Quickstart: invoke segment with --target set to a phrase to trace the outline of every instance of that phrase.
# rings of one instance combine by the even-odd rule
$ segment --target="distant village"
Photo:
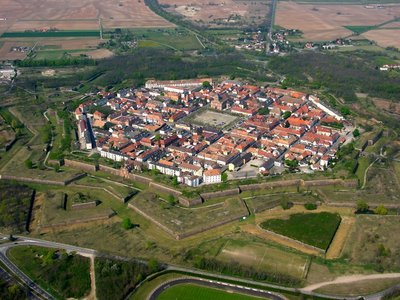
[[[340,115],[325,105],[315,96],[295,91],[269,87],[261,87],[234,81],[225,81],[219,84],[214,84],[211,78],[187,80],[163,81],[148,80],[144,88],[130,88],[121,90],[116,93],[99,92],[96,98],[79,105],[75,112],[81,149],[100,154],[103,158],[122,163],[127,170],[133,172],[152,170],[174,178],[180,183],[195,187],[204,184],[218,183],[227,179],[226,172],[230,180],[283,173],[287,168],[294,168],[298,171],[311,172],[326,169],[331,161],[335,159],[339,146],[345,142],[351,130],[351,125]]]

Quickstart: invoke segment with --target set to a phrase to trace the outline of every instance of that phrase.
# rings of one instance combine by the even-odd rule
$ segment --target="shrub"
[[[317,209],[317,205],[314,203],[305,203],[304,206],[307,210],[315,210]]]

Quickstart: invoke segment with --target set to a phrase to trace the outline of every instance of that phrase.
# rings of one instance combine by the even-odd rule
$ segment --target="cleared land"
[[[299,278],[304,278],[308,267],[308,260],[305,256],[301,256],[290,252],[283,251],[277,248],[263,244],[254,242],[245,244],[240,241],[234,240],[228,240],[222,248],[216,258],[226,262],[237,262],[242,265],[253,267],[258,270],[277,270],[281,273],[287,274]]]
[[[216,289],[201,286],[193,284],[180,284],[167,289],[156,299],[164,300],[177,299],[182,300],[205,299],[235,300],[249,300],[260,299],[260,298],[231,292],[229,291],[224,291]]]
[[[363,280],[355,282],[347,283],[333,284],[322,287],[315,290],[315,292],[331,295],[344,296],[356,296],[367,295],[379,292],[400,283],[400,278],[394,279],[379,279]]]
[[[269,230],[274,232],[294,239],[316,247],[325,250],[328,248],[336,232],[341,220],[340,215],[326,212],[320,212],[322,213],[300,214],[296,214],[290,215],[288,219],[271,219],[263,222],[259,225],[264,229]]]
[[[364,33],[362,35],[370,40],[374,41],[379,45],[383,47],[387,47],[392,46],[398,48],[400,48],[400,38],[399,40],[400,33],[400,29],[380,29],[376,30],[372,30]]]
[[[160,2],[167,11],[177,14],[199,25],[210,27],[242,26],[251,25],[256,26],[265,22],[270,9],[270,0],[244,1],[225,0],[211,1],[200,1],[194,2],[187,0],[161,0]]]
[[[293,2],[280,1],[278,3],[275,21],[275,24],[290,29],[300,29],[303,33],[303,39],[316,41],[323,40],[331,40],[338,38],[352,35],[352,31],[343,26],[375,26],[392,20],[400,14],[400,6],[395,4],[391,5],[387,5],[382,9],[369,9],[362,5],[351,5],[329,4],[318,3],[310,4],[301,4]]]
[[[215,127],[220,128],[222,128],[235,121],[239,118],[237,117],[229,114],[217,112],[208,109],[192,116],[194,118],[187,121],[194,123],[195,124],[206,125]]]

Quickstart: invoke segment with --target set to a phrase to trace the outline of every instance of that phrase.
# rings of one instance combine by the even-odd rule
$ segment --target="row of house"
[[[258,172],[265,175],[275,166],[283,166],[286,160],[297,160],[301,166],[308,166],[314,170],[324,169],[335,155],[338,147],[344,140],[344,132],[328,125],[344,122],[343,117],[320,102],[318,98],[296,91],[250,85],[232,81],[225,81],[208,88],[203,82],[213,83],[210,78],[192,80],[168,81],[148,81],[145,88],[139,89],[129,88],[113,93],[100,92],[97,98],[81,104],[75,112],[80,137],[85,138],[85,133],[91,128],[96,148],[102,157],[129,165],[131,170],[141,171],[148,169],[176,178],[178,182],[192,186],[221,182],[221,176],[224,171],[234,172],[246,164],[253,164],[257,160]],[[203,107],[209,107],[222,113],[236,114],[238,122],[226,131],[207,125],[200,126],[190,122],[190,115]],[[86,150],[91,148],[86,144]]]

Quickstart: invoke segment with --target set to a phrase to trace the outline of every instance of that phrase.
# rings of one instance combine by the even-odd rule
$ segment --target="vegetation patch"
[[[130,261],[119,261],[102,258],[97,258],[95,261],[96,287],[97,296],[99,300],[106,299],[124,299],[134,287],[152,273],[161,270],[157,262],[153,260],[146,264],[142,262]]]
[[[85,296],[90,292],[91,287],[90,272],[89,274],[90,264],[89,259],[72,253],[69,254],[61,250],[44,248],[35,246],[19,246],[9,249],[9,255],[12,261],[25,273],[34,281],[58,298],[81,298]]]
[[[230,292],[207,287],[201,286],[194,284],[180,284],[169,288],[164,291],[157,299],[162,300],[177,299],[181,300],[204,299],[209,299],[232,300],[254,300],[260,298],[237,293]]]
[[[346,28],[350,30],[359,35],[363,33],[377,28],[376,26],[343,26]]]
[[[27,229],[27,225],[31,199],[32,195],[32,189],[26,186],[20,185],[15,183],[11,183],[3,181],[0,181],[0,226],[10,229],[11,233],[16,232],[22,232]]]
[[[326,212],[320,212],[322,213],[299,214],[293,214],[287,219],[275,219],[267,220],[260,224],[262,228],[294,239],[315,247],[325,250],[328,248],[340,224],[341,220],[340,215]]]
[[[100,36],[100,32],[96,30],[89,30],[85,31],[44,31],[46,32],[39,31],[35,31],[13,32],[7,32],[3,33],[1,37],[4,38],[19,38],[48,37],[98,37]]]

